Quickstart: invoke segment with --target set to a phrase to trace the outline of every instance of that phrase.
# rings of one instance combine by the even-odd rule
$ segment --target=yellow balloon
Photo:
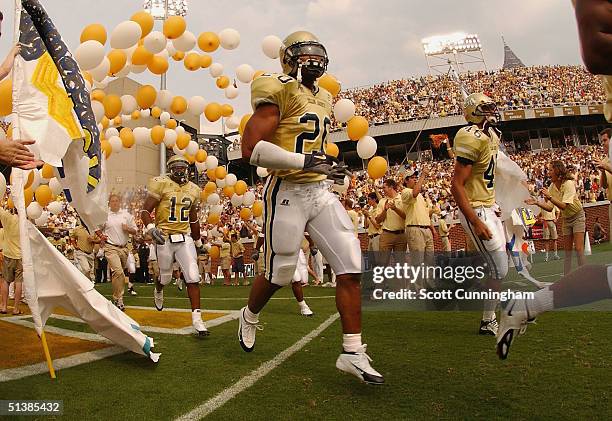
[[[121,129],[119,136],[122,142],[123,147],[128,149],[132,147],[135,143],[135,138],[133,133],[131,129],[126,127],[125,127]]]
[[[93,78],[89,71],[85,71],[81,73],[83,77],[91,86],[93,83]]]
[[[100,141],[100,147],[104,153],[104,156],[107,160],[113,153],[113,149],[108,141],[109,140],[104,140]]]
[[[189,163],[190,164],[194,164],[195,162],[195,157],[186,153],[184,156],[184,157]]]
[[[262,216],[263,212],[263,202],[259,200],[258,200],[254,202],[252,206],[252,212],[254,217],[258,217]]]
[[[178,115],[182,114],[186,111],[188,104],[185,98],[181,96],[175,96],[172,100],[172,102],[170,106],[170,111],[175,114]]]
[[[152,142],[156,145],[158,145],[162,143],[165,136],[165,128],[159,125],[155,125],[151,130],[151,136]]]
[[[239,127],[239,132],[240,136],[242,136],[244,132],[246,125],[250,118],[251,118],[252,114],[248,113],[250,114],[245,114],[241,119]]]
[[[152,59],[154,55],[143,46],[138,46],[133,52],[131,60],[132,64],[137,65],[148,65]]]
[[[12,124],[9,124],[8,128],[6,132],[6,134],[7,138],[12,139],[13,137],[13,128]]]
[[[34,195],[34,194],[31,188],[27,188],[23,190],[25,191],[24,192],[25,205],[26,207],[32,202]]]
[[[82,31],[80,37],[80,43],[90,40],[94,40],[99,42],[103,45],[107,42],[107,34],[104,26],[98,23],[94,23],[86,26]]]
[[[182,16],[178,16],[174,15],[176,16],[171,16],[167,18],[164,22],[163,27],[163,32],[165,36],[169,39],[175,39],[180,37],[185,32],[186,28],[186,21]]]
[[[162,112],[161,108],[155,106],[151,108],[151,116],[154,118],[159,118]]]
[[[217,121],[222,116],[221,112],[222,112],[220,104],[219,104],[215,102],[210,102],[212,103],[207,104],[205,108],[204,114],[208,121],[213,122]]]
[[[209,251],[209,256],[210,254],[211,259],[218,259],[220,255],[220,250],[218,246],[212,246]],[[210,216],[209,219],[210,221]],[[218,224],[218,221],[217,222]]]
[[[10,78],[6,78],[0,82],[0,116],[6,116],[12,113],[12,82]]]
[[[222,166],[218,166],[215,170],[215,175],[216,179],[223,179],[226,177],[227,173],[226,169]]]
[[[122,70],[125,66],[127,62],[127,54],[122,50],[113,49],[108,53],[107,57],[110,63],[109,74],[111,76],[116,74]]]
[[[253,80],[254,80],[265,73],[266,73],[266,72],[262,70],[260,70],[256,71],[253,75]]]
[[[207,153],[205,150],[201,149],[199,149],[195,155],[195,158],[196,162],[200,163],[204,162],[207,158]]]
[[[215,170],[214,168],[212,169],[208,169],[206,172],[207,178],[212,181],[216,181]]]
[[[178,123],[173,119],[169,119],[166,124],[166,128],[171,129],[176,129],[176,128],[178,125]]]
[[[327,90],[333,97],[337,96],[341,89],[341,85],[337,79],[332,75],[326,72],[318,81],[318,86],[323,88]]]
[[[232,116],[232,115],[234,112],[234,110],[232,106],[228,104],[225,104],[221,106],[221,115],[226,118]]]
[[[141,38],[143,38],[149,34],[152,30],[154,26],[154,19],[152,15],[146,11],[142,10],[132,15],[131,20],[139,24],[141,28],[142,32]]]
[[[357,141],[364,136],[366,136],[369,128],[367,119],[362,116],[354,116],[348,121],[347,126],[347,131],[348,137],[352,140]]]
[[[191,139],[190,135],[183,133],[184,134],[180,134],[177,136],[176,145],[178,149],[183,150],[188,146]]]
[[[167,59],[164,57],[155,55],[148,64],[148,68],[151,73],[158,75],[164,74],[168,69],[169,65]]]
[[[32,184],[34,179],[34,173],[31,169],[28,173],[28,175],[24,188],[25,189],[29,188]],[[11,171],[10,180],[11,184],[13,184],[13,175]]]
[[[236,194],[240,195],[244,195],[246,192],[248,188],[248,187],[245,181],[241,180],[238,180],[234,187]]]
[[[120,126],[122,123],[122,117],[119,115],[113,119],[114,126]]]
[[[234,187],[230,186],[225,186],[223,189],[223,193],[227,198],[231,198],[235,192],[235,191]]]
[[[205,190],[206,194],[210,194],[216,191],[217,187],[217,186],[214,182],[210,181],[206,183],[206,184],[204,187],[204,192]]]
[[[326,154],[337,158],[339,154],[339,150],[338,146],[334,143],[327,143],[325,146],[325,152]]]
[[[216,79],[216,84],[218,88],[223,89],[224,89],[228,87],[230,83],[230,79],[226,76],[224,75],[222,76],[221,76]]]
[[[106,95],[104,91],[100,89],[95,89],[94,91],[93,89],[91,96],[91,100],[96,100],[102,102],[105,96]]]
[[[108,128],[110,123],[110,121],[105,115],[102,119],[101,124],[104,129]]]
[[[109,119],[114,119],[121,112],[122,106],[121,100],[119,96],[114,94],[110,94],[105,96],[103,100],[103,104],[105,112],[105,116]]]
[[[252,215],[251,209],[245,207],[241,209],[239,214],[241,219],[245,221],[250,219]]]
[[[184,59],[185,57],[185,53],[181,51],[177,51],[172,57],[175,61],[180,61]]]
[[[139,110],[134,110],[131,114],[131,119],[134,120],[138,120],[140,118],[141,114]]]
[[[203,68],[208,68],[212,63],[212,57],[206,54],[203,54],[199,56],[200,62],[200,67]]]
[[[220,215],[218,214],[209,214],[208,217],[207,222],[210,224],[214,225],[218,223],[220,218]],[[211,249],[211,252],[212,252],[212,248],[218,248],[217,246],[213,246]],[[212,253],[211,253],[211,257],[212,257]]]
[[[152,107],[155,102],[157,93],[156,89],[150,85],[143,85],[138,88],[136,95],[136,99],[138,106],[142,109],[146,109]]]
[[[378,179],[384,176],[386,172],[388,167],[387,162],[384,158],[379,156],[374,156],[376,157],[371,158],[368,163],[367,170],[369,176],[373,179]]]
[[[38,202],[40,206],[45,207],[53,200],[53,195],[52,191],[48,185],[43,184],[38,186],[35,192],[35,198],[37,202]]]
[[[212,32],[204,32],[199,35],[198,40],[198,46],[202,51],[210,53],[215,51],[219,46],[220,42],[219,38],[216,33]]]
[[[200,61],[200,56],[198,53],[194,52],[190,52],[185,56],[184,63],[185,68],[190,71],[195,71],[201,68]]]

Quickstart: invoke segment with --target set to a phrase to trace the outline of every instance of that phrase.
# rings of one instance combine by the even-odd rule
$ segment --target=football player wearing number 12
[[[163,287],[172,280],[172,268],[175,258],[178,263],[184,276],[191,305],[193,326],[199,336],[205,336],[209,333],[201,317],[199,280],[200,281],[196,247],[200,249],[202,245],[198,213],[199,208],[200,188],[187,179],[189,162],[181,155],[175,155],[168,160],[167,166],[169,175],[160,176],[151,179],[147,187],[148,194],[145,200],[141,214],[141,218],[147,229],[148,233],[157,245],[157,255],[160,272],[160,276],[156,281],[154,292],[154,305],[160,312],[163,308]],[[155,221],[153,222],[150,214],[155,209]]]
[[[270,171],[263,193],[264,205],[264,237],[265,273],[257,277],[252,287],[247,306],[240,311],[238,336],[242,348],[247,352],[253,351],[260,312],[275,292],[292,281],[304,232],[308,232],[337,275],[336,301],[343,329],[343,350],[336,362],[337,368],[354,375],[366,383],[379,384],[384,382],[382,375],[371,367],[365,345],[361,341],[361,299],[360,295],[361,261],[360,244],[353,232],[353,225],[345,209],[329,190],[330,180],[340,182],[349,174],[345,166],[323,152],[329,131],[332,95],[317,86],[316,80],[324,74],[328,63],[327,51],[313,34],[301,30],[290,35],[284,40],[280,50],[280,59],[284,74],[264,74],[253,81],[251,87],[251,100],[254,113],[247,124],[242,139],[242,156],[253,165],[264,167]]]

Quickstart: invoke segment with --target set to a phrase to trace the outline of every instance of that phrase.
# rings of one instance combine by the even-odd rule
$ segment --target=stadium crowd
[[[506,110],[563,105],[601,104],[606,101],[601,81],[581,66],[535,66],[491,71],[471,72],[463,74],[459,77],[469,92],[483,92],[495,100],[500,110]],[[356,106],[356,114],[364,117],[373,124],[458,115],[462,113],[462,95],[455,80],[449,74],[448,75],[422,76],[390,81],[372,86],[343,91],[338,97],[352,100]],[[333,127],[338,128],[339,124],[334,122]]]

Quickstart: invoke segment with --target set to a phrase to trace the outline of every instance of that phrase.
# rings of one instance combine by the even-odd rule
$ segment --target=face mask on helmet
[[[485,103],[477,106],[473,114],[477,116],[483,116],[486,122],[492,125],[496,125],[500,122],[501,118],[500,114],[495,103]]]
[[[289,75],[295,77],[298,81],[306,83],[311,83],[322,76],[325,72],[329,61],[324,46],[317,42],[313,41],[308,41],[295,44],[288,47],[285,53],[284,61],[291,66],[291,71]]]
[[[169,168],[170,178],[175,182],[181,185],[187,183],[187,172],[188,168],[187,164],[179,161],[172,164]]]

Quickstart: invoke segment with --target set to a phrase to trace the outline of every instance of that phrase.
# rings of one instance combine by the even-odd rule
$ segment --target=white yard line
[[[204,301],[241,301],[246,302],[248,298],[246,297],[228,297],[222,298],[202,297],[201,300]],[[318,299],[327,299],[336,298],[336,295],[328,295],[324,296],[305,296],[304,298],[309,300]],[[165,296],[163,301],[172,300],[189,300],[189,297],[171,297]],[[273,297],[269,300],[295,300],[295,297]],[[129,298],[134,299],[142,298],[145,299],[153,299],[153,296],[143,296],[139,295],[137,296],[132,296]],[[110,295],[103,295],[107,298],[113,297]],[[147,307],[150,309],[151,307]]]
[[[55,370],[60,370],[77,366],[83,364],[89,363],[126,352],[128,350],[114,346],[93,351],[83,353],[63,358],[53,360]],[[0,382],[15,380],[30,376],[47,373],[48,370],[46,362],[9,369],[0,370]],[[50,332],[48,327],[44,330]],[[61,373],[58,375],[61,377]]]
[[[97,334],[84,332],[80,332],[71,330],[48,325],[44,327],[45,332],[52,333],[68,337],[71,337],[83,340],[106,343],[112,343],[109,340]],[[0,320],[34,329],[34,323],[23,319],[31,316],[27,315],[25,316],[3,318]],[[75,321],[83,322],[81,320],[75,318]],[[70,316],[61,316],[67,318]],[[51,316],[55,318],[55,315]]]
[[[270,360],[263,363],[259,367],[240,379],[231,386],[225,389],[218,394],[177,419],[177,421],[198,420],[208,415],[232,399],[240,393],[252,386],[259,380],[265,376],[319,335],[335,321],[340,317],[336,312],[315,329],[299,340],[291,346],[280,353]]]

